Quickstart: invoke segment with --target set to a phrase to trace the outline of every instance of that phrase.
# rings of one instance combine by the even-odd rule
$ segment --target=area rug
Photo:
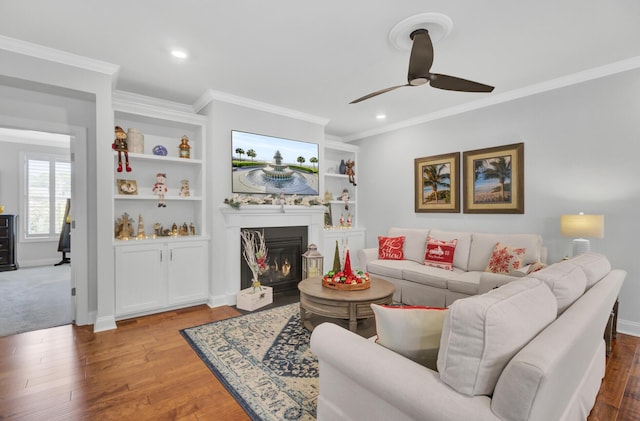
[[[309,349],[310,334],[300,323],[299,304],[295,303],[182,330],[181,334],[253,420],[315,420],[319,382],[318,377],[318,361]]]

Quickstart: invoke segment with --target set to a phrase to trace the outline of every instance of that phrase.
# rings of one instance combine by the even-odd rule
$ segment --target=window
[[[24,188],[23,219],[23,233],[25,239],[57,239],[62,229],[66,203],[71,194],[71,166],[69,157],[47,154],[24,153],[24,160],[25,167],[23,184]]]

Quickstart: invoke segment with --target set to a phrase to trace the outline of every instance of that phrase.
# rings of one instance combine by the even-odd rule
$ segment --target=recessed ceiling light
[[[188,55],[184,50],[177,49],[173,49],[171,52],[172,55],[177,58],[181,59],[185,59],[189,56]]]
[[[379,114],[375,116],[377,120],[382,120],[386,119],[387,116],[384,114]]]

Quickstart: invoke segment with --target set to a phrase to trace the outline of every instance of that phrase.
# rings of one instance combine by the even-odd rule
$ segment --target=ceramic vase
[[[340,164],[339,165],[339,173],[342,174],[346,174],[346,165],[344,160],[341,160]]]
[[[128,151],[134,153],[144,153],[144,136],[142,132],[135,128],[129,128],[127,132],[127,137]]]

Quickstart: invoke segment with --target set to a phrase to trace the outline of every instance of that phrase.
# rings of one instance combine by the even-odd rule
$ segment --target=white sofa
[[[394,301],[410,305],[424,305],[440,307],[448,306],[457,299],[484,293],[494,288],[505,284],[526,274],[526,270],[513,272],[508,275],[484,272],[497,242],[513,247],[525,247],[524,266],[537,262],[546,262],[546,250],[543,246],[541,235],[533,234],[499,234],[472,232],[457,232],[434,229],[401,228],[391,227],[387,237],[404,237],[404,260],[378,260],[378,248],[361,249],[357,253],[360,269],[368,272],[372,276],[392,282],[395,286]],[[449,241],[457,239],[453,262],[453,271],[423,265],[428,235],[439,240]]]
[[[529,420],[542,421],[585,420],[594,404],[605,370],[605,347],[603,333],[626,274],[624,270],[612,270],[607,259],[600,255],[589,254],[550,266],[532,275],[509,283],[488,293],[458,300],[450,306],[444,322],[436,372],[424,367],[374,342],[333,324],[324,323],[316,327],[311,336],[311,349],[319,358],[320,384],[317,420]],[[547,324],[536,334],[536,326]]]

